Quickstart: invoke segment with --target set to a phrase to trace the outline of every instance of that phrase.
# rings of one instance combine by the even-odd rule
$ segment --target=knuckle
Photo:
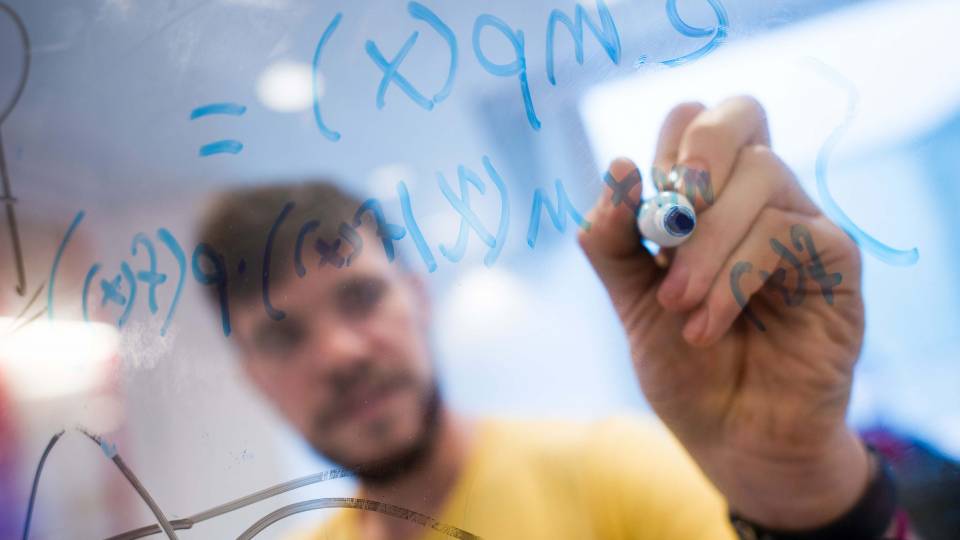
[[[731,128],[723,122],[719,120],[710,118],[702,118],[694,121],[688,128],[685,134],[686,143],[689,148],[694,149],[701,152],[714,146],[719,142],[725,140],[731,133]]]
[[[776,208],[767,206],[761,209],[755,224],[754,230],[759,230],[775,236],[788,233],[790,228],[790,221],[784,212]]]
[[[785,164],[774,151],[765,145],[758,144],[746,146],[738,154],[737,167],[745,167],[766,174],[783,172],[787,168]]]
[[[698,301],[704,297],[710,289],[714,281],[716,271],[715,268],[720,265],[714,261],[704,261],[700,264],[692,269],[688,284],[687,296],[693,300]]]

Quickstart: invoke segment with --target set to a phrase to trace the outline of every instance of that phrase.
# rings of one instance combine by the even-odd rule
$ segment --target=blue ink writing
[[[442,88],[433,98],[428,98],[416,89],[398,70],[403,61],[419,37],[419,32],[414,31],[401,48],[392,61],[387,61],[377,46],[373,41],[367,41],[365,47],[366,52],[371,59],[381,70],[383,74],[377,93],[376,105],[379,110],[385,106],[385,95],[391,82],[395,83],[406,95],[418,105],[428,111],[448,97],[451,93],[456,72],[458,59],[458,48],[456,38],[451,29],[433,12],[418,2],[409,2],[408,11],[413,18],[421,20],[429,24],[447,43],[451,56],[447,78]]]
[[[231,333],[231,327],[228,298],[228,278],[226,266],[223,256],[207,243],[201,243],[196,246],[192,256],[192,270],[194,278],[203,285],[212,285],[217,287],[223,333],[228,337]],[[202,267],[201,257],[205,257],[209,264],[213,267],[211,272],[205,272]]]
[[[324,137],[333,142],[340,141],[341,134],[328,128],[322,118],[319,101],[320,95],[320,90],[318,84],[319,71],[321,56],[324,47],[342,20],[342,13],[337,13],[322,35],[315,50],[312,62],[312,102],[314,119],[318,129]]]
[[[265,311],[270,318],[277,321],[281,320],[285,318],[285,312],[278,310],[272,305],[269,290],[270,264],[273,248],[273,242],[278,229],[295,206],[293,202],[285,204],[270,230],[265,244],[263,256],[262,289],[262,299]]]
[[[597,9],[600,17],[602,28],[598,27],[587,15],[584,7],[578,3],[575,7],[575,22],[571,20],[566,14],[558,9],[551,11],[548,21],[546,42],[546,71],[549,82],[553,85],[557,84],[554,65],[555,61],[555,30],[558,23],[564,24],[573,37],[575,49],[575,57],[578,64],[582,66],[584,62],[584,23],[588,27],[603,47],[611,61],[616,65],[620,65],[621,55],[621,45],[620,36],[613,18],[608,8],[603,0],[597,0]]]
[[[146,249],[149,261],[149,270],[137,272],[136,278],[148,285],[148,306],[151,313],[156,314],[158,307],[156,297],[156,287],[165,282],[167,278],[166,274],[157,272],[157,265],[155,249],[150,239],[143,233],[138,233],[133,239],[131,247],[131,255],[136,256],[138,252],[137,245],[142,244]]]
[[[845,118],[831,134],[818,153],[815,169],[817,188],[825,213],[853,239],[864,250],[885,263],[897,266],[911,266],[919,261],[919,251],[916,247],[905,250],[893,248],[876,239],[861,228],[846,214],[832,196],[827,181],[827,173],[831,156],[835,148],[853,122],[856,116],[859,100],[859,94],[853,83],[825,64],[818,62],[814,65],[822,75],[841,87],[847,94],[847,109]]]
[[[190,120],[194,120],[213,115],[243,116],[246,111],[246,107],[242,105],[230,102],[223,103],[214,103],[198,107],[192,110],[190,116]],[[202,145],[198,153],[199,157],[205,157],[222,153],[237,154],[242,151],[243,147],[242,143],[236,140],[230,139],[225,139]]]
[[[394,241],[398,241],[404,238],[406,231],[402,226],[388,223],[385,218],[381,203],[375,199],[367,199],[354,214],[353,227],[359,227],[362,223],[362,218],[365,213],[370,213],[373,217],[376,227],[376,234],[381,240],[385,254],[389,262],[393,262],[395,255]]]
[[[484,14],[476,19],[473,32],[473,47],[476,58],[483,68],[493,75],[503,77],[518,77],[528,122],[536,130],[541,129],[541,123],[536,114],[528,84],[524,39],[524,34],[519,29],[515,32],[502,20],[492,15]],[[488,26],[498,30],[510,43],[514,50],[515,59],[507,64],[496,64],[489,60],[483,52],[480,41],[482,30]]]
[[[296,273],[300,278],[304,277],[306,273],[306,269],[302,259],[302,248],[306,236],[317,229],[320,224],[319,220],[310,220],[302,225],[298,233],[295,245],[294,254],[294,268]]]
[[[437,264],[433,255],[419,227],[413,214],[409,193],[405,183],[402,181],[397,184],[397,189],[400,200],[402,213],[407,230],[409,230],[411,237],[429,273],[434,272],[437,268]]]
[[[186,269],[185,252],[170,231],[164,228],[160,228],[157,232],[157,236],[175,258],[179,269],[179,275],[176,288],[163,324],[160,331],[160,335],[164,336],[170,324],[177,307],[182,291],[186,275]]]
[[[89,321],[88,303],[89,289],[94,278],[101,268],[101,264],[97,263],[91,266],[84,280],[81,296],[82,314],[84,321]]]
[[[535,190],[527,239],[528,245],[531,249],[535,247],[538,236],[543,207],[545,207],[551,221],[556,229],[561,233],[566,231],[568,213],[577,225],[584,230],[589,230],[590,224],[573,206],[566,193],[560,180],[556,180],[555,185],[557,196],[557,208],[555,209],[551,206],[549,197],[540,187]]]
[[[433,98],[433,103],[438,104],[447,98],[451,94],[458,67],[458,46],[456,38],[451,28],[447,25],[432,11],[423,5],[417,2],[410,2],[408,5],[408,11],[412,17],[423,21],[430,25],[446,42],[450,51],[450,62],[446,82],[439,92]]]
[[[399,88],[418,105],[427,110],[432,110],[435,103],[416,90],[410,82],[398,72],[399,67],[417,40],[419,32],[414,31],[406,41],[392,61],[388,62],[383,56],[374,42],[366,41],[366,52],[374,62],[383,72],[383,76],[377,92],[376,105],[378,109],[383,109],[385,105],[385,95],[390,83],[394,80]]]
[[[840,273],[827,273],[810,231],[804,225],[796,224],[790,228],[791,243],[798,253],[805,253],[810,266],[805,266],[803,260],[776,238],[770,238],[771,249],[797,273],[796,286],[792,292],[786,286],[787,268],[778,268],[771,273],[761,270],[757,272],[762,282],[779,293],[788,307],[796,307],[802,304],[806,295],[805,282],[808,270],[811,277],[819,284],[822,296],[828,305],[833,305],[834,295],[833,289],[842,283],[843,278]],[[742,310],[745,318],[761,331],[766,331],[766,327],[752,311],[748,303],[750,295],[745,294],[740,284],[742,276],[753,271],[753,265],[746,261],[738,261],[731,270],[730,279],[730,287],[735,300]]]
[[[717,20],[715,28],[700,28],[691,26],[684,22],[678,13],[676,0],[667,0],[666,5],[667,14],[672,27],[686,37],[697,38],[712,36],[708,43],[697,50],[679,57],[661,63],[670,67],[677,67],[699,59],[713,51],[725,41],[728,33],[729,23],[727,12],[719,0],[706,0],[713,10]]]

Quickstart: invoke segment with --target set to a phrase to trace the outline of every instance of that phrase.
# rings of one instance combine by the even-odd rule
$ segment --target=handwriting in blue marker
[[[476,18],[473,33],[473,47],[476,58],[483,68],[494,76],[509,77],[517,76],[519,81],[526,114],[530,125],[536,130],[541,129],[541,123],[536,114],[528,82],[524,36],[521,30],[513,31],[509,25],[501,19],[489,14],[483,14]],[[487,26],[499,31],[510,43],[514,51],[514,60],[506,64],[498,64],[489,60],[483,51],[480,41],[482,32]]]
[[[459,58],[458,40],[452,29],[433,11],[420,2],[407,2],[407,11],[411,18],[424,23],[445,42],[450,56],[446,78],[441,88],[432,96],[420,91],[401,71],[401,66],[420,38],[420,30],[413,31],[390,60],[373,39],[367,39],[364,44],[366,54],[382,73],[376,90],[375,104],[378,109],[385,109],[387,92],[394,85],[421,108],[431,111],[452,94],[457,74]],[[511,28],[504,20],[490,14],[481,14],[473,21],[472,48],[477,61],[486,72],[499,77],[517,77],[526,117],[533,130],[540,130],[542,125],[535,108],[529,81],[525,36],[523,30]],[[567,29],[573,41],[575,58],[581,66],[585,60],[585,29],[590,31],[614,65],[620,66],[623,52],[620,32],[612,14],[604,0],[597,0],[597,18],[591,17],[584,6],[577,2],[572,16],[559,9],[550,11],[546,26],[546,76],[550,85],[556,85],[556,30],[560,24]],[[702,58],[726,41],[729,30],[729,18],[721,0],[706,0],[718,21],[713,27],[703,28],[690,25],[679,14],[676,0],[666,0],[666,10],[670,25],[683,36],[696,39],[709,38],[708,42],[693,52],[662,62],[666,66],[679,66]],[[326,126],[321,114],[318,80],[322,53],[343,19],[342,13],[337,13],[322,33],[313,54],[313,110],[315,123],[323,136],[334,143],[341,139],[341,133]],[[513,49],[513,61],[498,64],[490,60],[481,43],[482,32],[488,27],[498,31]],[[242,151],[242,145],[235,141],[225,140],[206,145],[201,150],[201,155]],[[647,63],[647,56],[640,56],[634,67]]]
[[[415,218],[413,212],[409,192],[405,183],[401,181],[396,185],[400,200],[402,213],[406,227],[429,273],[434,272],[437,268],[437,264],[433,255]]]
[[[457,67],[457,59],[458,51],[456,38],[451,29],[433,12],[421,4],[412,1],[408,6],[408,11],[412,17],[427,22],[447,43],[450,50],[451,58],[447,78],[441,90],[432,98],[428,98],[416,89],[410,81],[399,73],[399,68],[419,37],[419,32],[414,31],[391,61],[387,61],[376,44],[371,39],[366,42],[365,49],[369,57],[381,70],[383,74],[376,96],[376,105],[378,109],[383,109],[385,105],[385,95],[391,83],[395,84],[415,103],[428,111],[448,97],[451,93]]]
[[[444,100],[451,94],[458,67],[458,47],[456,38],[452,30],[432,11],[423,5],[417,2],[410,2],[408,5],[408,10],[411,16],[427,23],[446,41],[450,52],[450,62],[448,70],[448,75],[444,85],[438,93],[432,99],[433,103],[438,104]]]
[[[156,290],[157,286],[165,282],[167,278],[166,274],[157,272],[157,266],[156,253],[152,242],[146,234],[142,233],[138,233],[134,238],[131,245],[131,255],[135,257],[138,253],[138,244],[143,245],[146,250],[149,262],[149,269],[137,272],[136,279],[148,285],[148,308],[152,314],[157,314],[158,308],[156,297]]]
[[[573,38],[575,49],[575,57],[578,64],[582,66],[584,62],[584,22],[603,47],[610,59],[615,65],[619,65],[621,58],[621,43],[619,33],[611,13],[603,0],[597,0],[597,9],[600,17],[602,29],[587,16],[585,8],[579,2],[575,7],[575,20],[573,21],[563,12],[558,9],[551,11],[548,21],[546,40],[546,71],[549,82],[553,85],[557,84],[554,65],[555,47],[555,31],[557,23],[561,23],[566,26]]]
[[[772,273],[765,270],[757,271],[761,284],[780,294],[786,306],[791,307],[801,306],[806,296],[805,282],[808,275],[820,286],[822,296],[828,305],[833,305],[834,297],[833,289],[842,283],[844,277],[839,273],[830,273],[826,270],[809,229],[802,225],[796,224],[790,228],[792,250],[774,237],[770,239],[770,248],[796,275],[796,285],[792,292],[786,285],[788,268],[777,268]],[[766,331],[766,326],[756,315],[749,306],[749,297],[760,288],[760,284],[753,286],[749,293],[745,293],[741,285],[741,279],[746,274],[753,273],[754,265],[747,261],[739,261],[731,268],[730,279],[731,291],[745,318],[761,331]]]
[[[589,230],[591,224],[575,209],[566,193],[560,180],[556,180],[555,185],[557,196],[557,206],[555,210],[551,205],[549,197],[541,187],[535,190],[527,239],[528,246],[532,249],[535,247],[539,232],[539,228],[542,215],[542,208],[546,208],[549,217],[555,228],[561,233],[566,231],[568,214],[582,230]]]
[[[244,115],[247,109],[242,105],[230,102],[223,103],[214,103],[198,107],[192,110],[190,116],[190,120],[194,120],[213,115],[225,115],[238,117]],[[198,155],[202,157],[225,153],[232,154],[238,154],[244,147],[242,143],[233,139],[223,139],[203,145],[199,150]]]
[[[500,195],[501,216],[496,238],[490,233],[470,207],[469,186],[472,185],[482,196],[486,191],[485,185],[476,173],[461,165],[458,169],[460,196],[455,195],[443,175],[438,172],[438,184],[444,196],[461,217],[461,221],[456,244],[452,249],[441,244],[439,248],[442,254],[452,262],[459,262],[465,253],[471,228],[489,248],[483,262],[488,267],[494,264],[504,246],[509,225],[509,202],[506,186],[486,155],[483,160],[486,169]]]
[[[393,262],[395,258],[395,250],[393,242],[398,241],[404,238],[406,234],[406,229],[400,225],[392,224],[387,222],[380,202],[376,199],[368,199],[359,207],[354,216],[353,225],[354,228],[361,226],[363,216],[368,213],[373,217],[376,227],[376,234],[380,238],[386,256],[389,262]]]
[[[157,232],[158,237],[171,253],[173,255],[178,267],[178,275],[177,284],[162,326],[160,330],[160,335],[164,336],[168,329],[179,302],[183,287],[186,275],[186,270],[185,252],[170,231],[164,228],[160,228]]]
[[[302,253],[304,243],[307,236],[315,231],[320,227],[320,220],[309,220],[302,225],[298,233],[293,254],[294,260],[294,268],[297,276],[301,278],[306,275],[306,268],[303,262]]]
[[[363,240],[361,235],[357,232],[355,228],[345,223],[341,223],[338,229],[338,232],[343,240],[351,247],[351,251],[348,255],[344,257],[344,264],[349,267],[352,264],[353,260],[361,254],[363,250]]]
[[[322,35],[315,50],[312,62],[312,99],[314,119],[318,129],[324,137],[333,142],[340,141],[341,134],[328,128],[322,118],[319,100],[319,88],[318,84],[319,70],[322,51],[332,35],[342,20],[342,13],[337,13]]]
[[[686,37],[695,38],[712,37],[709,41],[697,50],[674,59],[662,62],[665,66],[676,67],[697,60],[708,54],[717,48],[726,40],[729,29],[729,21],[727,13],[720,0],[707,0],[714,12],[717,22],[714,28],[701,28],[692,26],[683,21],[678,12],[676,0],[667,0],[666,5],[667,14],[672,27]]]
[[[638,169],[635,166],[621,181],[617,181],[610,172],[605,173],[604,181],[611,189],[611,202],[614,207],[624,204],[635,211],[641,206],[641,200],[633,201],[628,197],[631,190],[642,182],[642,177]]]
[[[116,274],[111,280],[100,279],[101,307],[105,307],[109,304],[114,304],[123,308],[121,315],[117,318],[117,327],[122,328],[129,318],[136,300],[137,284],[133,271],[126,262],[122,262],[120,273]],[[88,298],[92,281],[102,267],[101,263],[94,263],[88,272],[84,282],[82,302],[82,308],[84,320],[89,320]]]
[[[345,265],[346,259],[339,254],[342,241],[339,237],[328,243],[324,238],[319,238],[315,241],[314,248],[320,257],[318,266],[322,267],[328,265],[338,269]]]
[[[88,306],[89,290],[94,278],[98,273],[102,266],[101,264],[95,262],[91,267],[85,277],[81,294],[81,300],[82,314],[84,321],[89,321],[89,308]]]
[[[130,317],[136,301],[137,282],[147,284],[148,308],[151,314],[156,314],[159,310],[156,291],[159,286],[167,282],[168,275],[159,271],[157,253],[152,240],[145,233],[137,233],[131,243],[131,256],[136,257],[139,252],[139,246],[143,247],[147,256],[148,269],[135,272],[126,261],[121,262],[120,271],[111,280],[101,279],[100,284],[101,299],[100,306],[105,308],[109,303],[121,306],[123,310],[116,323],[121,329]],[[185,255],[178,242],[167,229],[162,228],[157,230],[157,236],[163,246],[170,251],[178,265],[177,284],[159,334],[164,337],[170,325],[181,295],[186,272]],[[96,261],[89,269],[84,279],[81,295],[81,308],[84,321],[90,321],[90,302],[91,288],[95,278],[103,267],[102,263]]]
[[[845,117],[823,144],[817,156],[815,170],[818,193],[825,213],[853,239],[864,250],[878,259],[888,264],[898,266],[911,266],[919,261],[919,251],[916,247],[908,249],[897,249],[887,245],[875,238],[860,227],[846,214],[832,196],[827,181],[827,174],[830,159],[836,147],[851,125],[856,117],[859,100],[859,93],[853,83],[825,64],[817,60],[813,60],[813,66],[820,74],[843,89],[847,95],[847,108]]]
[[[213,247],[206,243],[199,243],[194,250],[192,257],[192,270],[194,278],[201,284],[216,287],[221,316],[221,323],[224,336],[229,337],[232,331],[231,326],[230,313],[228,297],[228,274],[224,257]],[[212,267],[211,271],[204,270],[202,260],[207,260],[207,265]]]
[[[388,61],[384,58],[379,49],[373,41],[367,41],[365,49],[367,53],[373,61],[383,72],[383,76],[377,92],[376,105],[378,109],[383,109],[385,105],[385,94],[391,82],[395,82],[400,89],[418,105],[427,110],[433,110],[434,102],[426,97],[414,88],[412,84],[402,75],[398,71],[399,67],[418,39],[419,33],[415,31],[411,34],[392,61]]]
[[[286,315],[283,311],[276,309],[272,304],[269,291],[270,279],[270,265],[273,249],[273,244],[276,233],[294,207],[295,202],[288,202],[283,208],[268,233],[263,255],[262,291],[262,299],[265,311],[270,318],[277,321],[284,319]]]

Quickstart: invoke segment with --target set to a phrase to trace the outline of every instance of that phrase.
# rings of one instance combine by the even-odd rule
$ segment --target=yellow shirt
[[[485,421],[480,424],[472,455],[437,520],[488,540],[732,540],[736,537],[728,522],[725,503],[679,444],[661,425],[633,418],[618,418],[587,425],[545,422]],[[357,519],[361,509],[340,510],[317,530],[303,537],[310,540],[360,540]],[[439,540],[453,537],[426,528],[421,540]]]

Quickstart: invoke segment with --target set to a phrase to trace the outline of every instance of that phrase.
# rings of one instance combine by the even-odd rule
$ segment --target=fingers
[[[706,110],[704,105],[694,102],[688,102],[676,106],[668,114],[663,123],[660,131],[652,169],[653,180],[658,189],[662,189],[665,176],[677,161],[680,145],[687,128],[695,118]]]
[[[634,163],[625,159],[618,159],[612,163],[606,178],[606,184],[596,204],[586,217],[590,224],[589,230],[581,230],[578,237],[582,248],[615,301],[622,295],[638,294],[652,283],[658,270],[652,257],[642,245],[636,223],[636,208],[642,198],[642,184],[640,174]]]
[[[762,145],[769,146],[770,140],[765,111],[754,98],[742,96],[727,99],[714,108],[702,110],[691,119],[687,116],[695,109],[689,105],[678,107],[670,116],[678,117],[673,124],[664,127],[659,145],[654,174],[675,184],[675,189],[685,194],[698,211],[712,205],[725,187],[742,148],[751,145]],[[688,121],[678,137],[675,131],[684,120]]]
[[[813,215],[817,214],[817,209],[800,188],[788,167],[766,146],[756,145],[742,149],[723,193],[712,207],[699,213],[697,230],[683,245],[676,249],[669,271],[658,291],[657,298],[662,306],[671,311],[685,311],[694,308],[703,300],[725,262],[746,235],[763,209],[768,206]]]
[[[688,318],[683,330],[684,339],[695,346],[709,346],[721,338],[742,313],[748,324],[760,330],[766,330],[765,313],[772,311],[750,300],[765,286],[770,292],[767,308],[781,302],[788,307],[795,307],[806,301],[814,301],[807,296],[820,295],[827,304],[832,303],[841,283],[849,288],[859,270],[859,259],[853,242],[823,215],[816,216],[767,206],[762,210],[749,232],[725,262],[722,271],[718,273],[702,305]]]

